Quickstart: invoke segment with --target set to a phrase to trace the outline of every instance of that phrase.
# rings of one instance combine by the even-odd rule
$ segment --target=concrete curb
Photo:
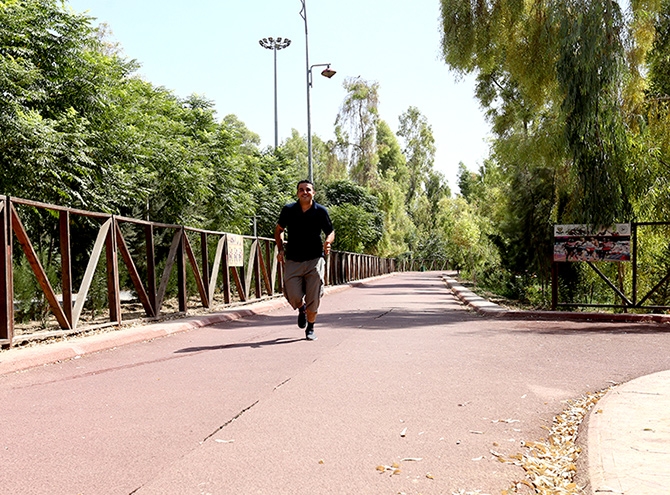
[[[481,297],[463,286],[459,282],[449,275],[443,275],[442,278],[445,283],[452,291],[457,298],[469,306],[478,313],[484,316],[514,319],[532,319],[555,320],[615,322],[644,323],[670,323],[670,315],[648,314],[638,314],[587,312],[553,311],[537,311],[511,310],[504,308]]]
[[[167,336],[179,332],[183,332],[218,323],[264,313],[284,307],[288,304],[282,297],[251,304],[246,307],[232,309],[209,315],[195,316],[134,327],[122,328],[115,331],[94,335],[78,337],[74,337],[70,340],[43,345],[13,348],[0,353],[0,375],[24,370],[42,365],[75,358],[79,356],[109,349],[128,344],[141,342]]]
[[[65,341],[29,347],[16,347],[0,353],[0,375],[21,371],[47,364],[76,358],[83,355],[102,351],[128,344],[142,342],[223,322],[266,313],[289,306],[283,296],[279,295],[273,298],[240,307],[228,309],[218,313],[193,316],[135,327],[122,328],[110,332],[87,336],[73,337]],[[324,287],[324,295],[340,292],[349,288],[364,285],[367,281],[390,277],[393,273],[340,285]]]

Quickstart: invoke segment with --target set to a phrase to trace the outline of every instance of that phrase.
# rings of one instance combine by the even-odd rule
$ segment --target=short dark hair
[[[310,180],[304,179],[302,180],[300,180],[297,185],[297,189],[299,189],[299,186],[302,184],[310,184],[314,190],[314,185]]]

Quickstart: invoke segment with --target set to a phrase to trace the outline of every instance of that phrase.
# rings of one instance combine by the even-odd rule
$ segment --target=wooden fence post
[[[207,233],[201,232],[200,236],[201,248],[202,272],[202,280],[204,288],[208,298],[208,308],[212,303],[212,299],[210,296],[211,293],[210,288],[210,275],[209,260],[208,237]]]
[[[11,346],[14,333],[13,290],[12,245],[12,234],[10,212],[10,197],[2,197],[0,200],[0,346],[5,347]]]
[[[72,324],[73,320],[72,280],[71,265],[70,236],[70,215],[68,211],[59,211],[59,232],[61,260],[61,274],[62,278],[61,282],[62,290],[62,304],[63,310],[68,321]]]
[[[117,227],[116,220],[112,215],[110,227],[107,234],[106,247],[107,283],[108,290],[109,312],[110,321],[114,322],[121,323],[120,286],[119,280],[118,259],[116,243],[116,233]]]
[[[160,309],[158,306],[158,297],[156,281],[155,245],[154,240],[154,231],[152,223],[145,226],[145,243],[147,267],[147,287],[148,297],[150,301],[154,318],[159,315]]]
[[[186,276],[186,250],[185,246],[186,242],[185,238],[186,232],[183,226],[181,228],[181,236],[177,251],[177,262],[178,294],[179,311],[185,313],[187,310],[187,299]]]

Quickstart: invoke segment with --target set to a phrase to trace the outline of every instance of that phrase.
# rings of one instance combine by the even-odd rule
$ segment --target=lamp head
[[[321,73],[321,75],[325,77],[330,79],[331,78],[336,74],[336,71],[330,68],[330,66],[326,67]]]

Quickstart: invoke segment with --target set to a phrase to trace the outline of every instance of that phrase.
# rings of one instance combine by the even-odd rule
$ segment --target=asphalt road
[[[290,308],[120,347],[0,377],[0,494],[116,495],[265,494],[497,494],[525,477],[522,468],[497,461],[490,450],[509,456],[522,451],[521,443],[544,440],[553,417],[565,409],[567,401],[649,373],[670,369],[670,331],[658,325],[490,319],[474,314],[457,301],[435,272],[397,274],[329,295],[322,302],[315,342],[306,342]],[[376,467],[399,465],[397,474]]]

